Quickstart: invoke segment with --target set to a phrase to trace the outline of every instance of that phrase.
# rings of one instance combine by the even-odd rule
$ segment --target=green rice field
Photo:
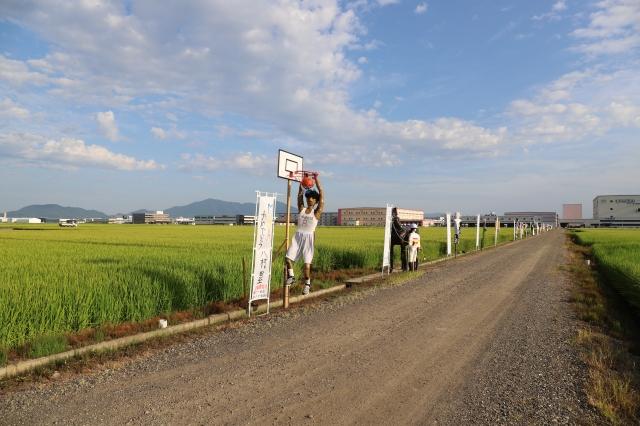
[[[640,229],[589,229],[573,231],[576,241],[583,245],[590,246],[598,269],[605,281],[618,290],[628,302],[636,308],[640,310]]]
[[[0,348],[14,348],[36,338],[73,332],[106,324],[141,321],[171,312],[202,308],[209,302],[239,300],[243,295],[242,272],[242,257],[250,270],[253,238],[253,227],[153,225],[85,225],[74,228],[60,228],[55,225],[0,225]],[[383,228],[319,227],[317,231],[314,270],[324,272],[354,268],[372,271],[381,268]],[[421,230],[423,250],[422,257],[432,260],[444,255],[446,250],[444,228],[427,228]],[[459,251],[470,251],[475,245],[475,230],[464,228]],[[280,273],[283,267],[282,255],[274,263],[272,288],[280,287]],[[284,227],[277,226],[274,251],[284,239]],[[493,228],[488,228],[484,240],[485,247],[493,245]],[[500,234],[500,242],[512,240],[512,231],[504,228]],[[296,275],[301,276],[299,264]]]

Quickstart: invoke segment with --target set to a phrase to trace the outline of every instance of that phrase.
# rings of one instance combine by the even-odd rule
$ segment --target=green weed
[[[32,358],[38,358],[57,353],[64,352],[67,348],[67,342],[65,336],[49,334],[38,337],[32,341],[30,346],[29,355]]]

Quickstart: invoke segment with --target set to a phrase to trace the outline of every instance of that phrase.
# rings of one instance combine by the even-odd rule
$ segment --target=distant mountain
[[[246,215],[255,215],[255,203],[246,203],[230,202],[211,198],[181,206],[176,206],[163,210],[172,217],[188,217],[214,215],[235,215],[239,214]],[[286,211],[286,203],[278,202],[275,209],[278,213]]]
[[[66,207],[55,204],[45,204],[43,205],[33,205],[27,206],[15,211],[6,212],[9,217],[31,217],[55,219],[64,218],[104,218],[108,217],[105,213],[94,210],[88,210],[76,207]]]

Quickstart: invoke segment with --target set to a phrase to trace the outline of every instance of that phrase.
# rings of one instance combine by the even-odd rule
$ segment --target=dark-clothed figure
[[[392,210],[391,240],[390,255],[390,273],[393,269],[394,265],[394,248],[396,245],[400,245],[401,261],[401,266],[403,271],[408,271],[407,255],[406,250],[408,233],[405,227],[400,223],[395,206]]]

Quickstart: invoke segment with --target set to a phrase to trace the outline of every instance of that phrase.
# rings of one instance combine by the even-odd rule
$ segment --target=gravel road
[[[558,268],[564,260],[564,235],[558,230],[518,243],[428,267],[424,276],[403,285],[349,293],[334,299],[259,318],[245,324],[201,335],[110,369],[54,381],[0,396],[0,423],[5,424],[314,424],[551,424],[601,423],[589,408],[582,390],[585,371],[571,342],[577,328],[568,301],[567,281]]]

